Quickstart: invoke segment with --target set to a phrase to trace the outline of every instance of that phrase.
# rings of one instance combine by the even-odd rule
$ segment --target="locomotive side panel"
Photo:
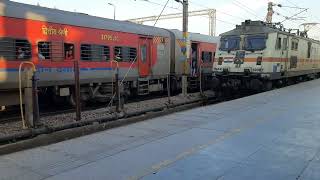
[[[268,38],[266,42],[266,48],[263,53],[261,61],[261,66],[262,70],[261,73],[266,73],[268,78],[271,79],[278,79],[285,74],[283,74],[285,70],[288,54],[288,36],[282,34],[274,33],[270,33],[266,36],[268,36]],[[281,42],[281,46],[277,47],[277,41]]]
[[[292,76],[306,74],[306,72],[315,73],[319,72],[320,54],[319,50],[320,48],[320,44],[316,42],[312,41],[302,38],[296,38],[292,37],[291,40],[290,49],[290,53],[288,59],[288,63],[287,72],[288,76]]]

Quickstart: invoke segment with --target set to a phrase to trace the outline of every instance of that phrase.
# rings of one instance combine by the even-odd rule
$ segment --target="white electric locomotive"
[[[253,21],[247,20],[240,25],[237,25],[236,28],[221,35],[219,49],[216,55],[213,67],[213,87],[236,89],[243,88],[256,90],[258,91],[271,89],[274,84],[283,84],[287,82],[301,80],[307,78],[314,78],[318,76],[320,71],[320,42],[307,37],[307,33],[296,30],[295,34],[292,30],[286,30],[280,25],[268,24],[261,21]]]

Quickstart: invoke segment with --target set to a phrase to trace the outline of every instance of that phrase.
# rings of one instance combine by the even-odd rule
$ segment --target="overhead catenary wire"
[[[216,12],[219,13],[224,14],[231,17],[236,18],[240,20],[245,20],[246,18],[234,15],[231,14],[221,10],[217,9],[216,8]],[[190,4],[193,4],[197,6],[210,9],[210,7],[197,3],[196,3],[193,1],[189,1]]]
[[[241,17],[233,15],[217,9],[215,9],[217,13],[225,14],[226,15],[231,17],[236,18],[240,20],[245,20],[246,18]],[[196,3],[193,1],[189,1],[189,4],[193,4],[198,6],[201,7],[205,8],[210,9],[210,7],[197,3]],[[234,25],[238,25],[235,23],[230,22],[223,20],[222,20],[218,18],[216,18],[216,20],[224,23]],[[202,16],[207,18],[209,17],[206,16]]]
[[[300,25],[301,24],[296,21],[304,21],[306,20],[302,17],[296,17],[297,15],[303,13],[295,13],[297,12],[292,10],[295,9],[301,9],[305,10],[307,8],[302,8],[295,5],[290,2],[291,5],[294,5],[292,6],[288,6],[280,4],[274,4],[275,7],[279,7],[275,10],[274,9],[274,14],[282,18],[283,18],[283,20],[279,20],[279,23],[283,23],[287,21],[287,26],[288,25],[289,25],[288,23],[292,23],[290,24],[296,27],[299,27]],[[294,15],[288,15],[286,14],[296,14]],[[284,15],[283,11],[287,13]]]
[[[226,24],[235,25],[236,25],[238,24],[227,21],[216,18],[217,21],[222,22]],[[201,16],[199,17],[210,18],[207,16]]]
[[[233,4],[242,9],[247,13],[252,15],[256,17],[261,20],[263,20],[263,17],[262,19],[257,15],[255,11],[250,8],[246,5],[241,2],[237,1],[239,0],[234,0],[233,3]],[[293,19],[294,16],[283,15],[283,13],[277,13],[281,16],[285,18],[283,21],[284,22],[288,21],[296,26],[300,26],[301,25],[297,22],[296,21],[301,19]],[[280,9],[289,13],[295,13],[291,11],[294,8],[299,8],[298,6],[298,5],[289,0],[285,0],[293,6],[287,6],[282,5],[284,8]],[[216,9],[216,12],[222,14],[238,19],[242,21],[246,19],[248,19],[247,18],[234,15],[221,10]],[[222,23],[232,25],[236,25],[237,23],[232,22],[220,19],[221,18],[216,18],[216,20]],[[149,0],[139,0],[140,1],[149,3],[153,4],[164,7],[164,4],[163,4]],[[193,4],[199,7],[209,8],[211,8],[207,6],[194,1],[188,1],[190,2],[188,3]],[[171,6],[168,6],[166,7],[175,10],[180,11],[183,9]],[[313,17],[313,19],[318,19],[316,20],[320,21],[320,19],[316,17]],[[315,28],[320,29],[320,28],[316,26],[312,28]],[[300,9],[304,9],[302,8],[300,8]]]
[[[217,12],[227,15],[231,17],[237,18],[241,20],[245,20],[246,18],[239,17],[239,16],[232,15],[228,13],[218,10],[216,10]],[[158,3],[150,0],[137,0],[139,1],[150,3],[155,5],[162,6],[163,8],[164,4]],[[221,22],[224,23],[229,24],[236,25],[236,23],[228,22],[229,21],[222,20],[218,18],[216,18],[216,20]],[[194,3],[193,1],[189,1],[190,4],[194,4],[200,7],[209,8],[210,10],[210,7],[198,4],[199,3]],[[166,7],[171,9],[179,11],[179,12],[183,10],[181,8],[177,8],[172,6],[168,6],[168,4]],[[136,1],[138,1],[136,0],[134,0]],[[203,17],[205,17],[204,15]]]
[[[294,8],[299,8],[298,4],[295,3],[289,0],[284,0],[294,6]],[[318,18],[318,17],[311,14],[309,14],[307,15],[311,18],[309,19],[315,19],[320,22],[320,18]]]
[[[157,23],[159,19],[164,11],[168,4],[169,0],[167,0],[167,1],[159,15],[156,20],[153,26],[155,26]]]
[[[257,12],[255,12],[244,4],[236,0],[233,0],[232,3],[237,6],[244,10],[249,14],[253,15],[254,16],[260,20],[262,20],[264,19],[260,17],[255,13]]]
[[[138,0],[139,1],[145,2],[159,6],[163,7],[165,5],[160,3],[159,3],[149,0]],[[182,9],[175,7],[166,5],[168,6],[165,6],[171,9],[178,10],[180,11]],[[138,1],[136,0],[134,0],[134,1]]]
[[[298,9],[305,9],[307,8],[303,8],[299,7],[299,5],[295,3],[290,0],[284,0],[291,5],[293,6],[281,6],[284,7],[288,7],[287,9],[283,9],[281,10],[286,10],[291,12],[292,13],[296,13],[292,11],[293,8]],[[307,17],[308,15],[308,20],[305,19],[305,21],[307,21],[311,22],[315,20],[319,22],[320,22],[320,19],[312,14],[313,13],[306,13]],[[320,31],[320,28],[316,25],[313,26],[308,30],[313,29],[318,29],[316,30]],[[301,24],[300,24],[292,20],[290,20],[290,22],[295,24],[300,27],[301,26],[303,25]]]
[[[282,23],[288,20],[289,20],[294,17],[298,15],[303,13],[309,9],[305,9],[301,11],[297,13],[296,13],[293,15],[289,17],[282,21],[280,22]]]

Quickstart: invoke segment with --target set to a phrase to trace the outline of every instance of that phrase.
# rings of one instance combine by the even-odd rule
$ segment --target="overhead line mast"
[[[176,0],[174,1],[182,3],[183,7],[183,28],[183,43],[182,47],[183,53],[185,57],[184,62],[184,71],[182,77],[182,93],[185,97],[187,94],[188,85],[187,70],[188,65],[190,53],[189,51],[190,49],[190,42],[188,30],[188,0]]]
[[[216,10],[214,9],[202,9],[204,10],[189,11],[188,13],[188,17],[201,16],[205,16],[209,18],[209,35],[214,36],[216,35],[216,20],[217,22],[216,14]],[[159,16],[147,16],[149,17],[144,17],[132,19],[127,20],[133,22],[140,24],[142,24],[145,22],[152,21],[156,21],[156,20],[158,17]],[[159,19],[160,20],[173,19],[177,18],[181,18],[183,17],[183,13],[174,13],[170,14],[164,14],[159,17]]]

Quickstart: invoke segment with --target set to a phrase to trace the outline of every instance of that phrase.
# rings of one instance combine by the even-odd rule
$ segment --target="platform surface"
[[[0,158],[0,180],[38,180],[42,179],[51,180],[101,180],[140,179],[150,180],[157,179],[179,179],[187,180],[191,179],[246,180],[293,180],[297,179],[306,180],[320,180],[320,80],[316,80],[248,97],[227,102],[177,113],[142,122],[47,146],[2,156]]]

